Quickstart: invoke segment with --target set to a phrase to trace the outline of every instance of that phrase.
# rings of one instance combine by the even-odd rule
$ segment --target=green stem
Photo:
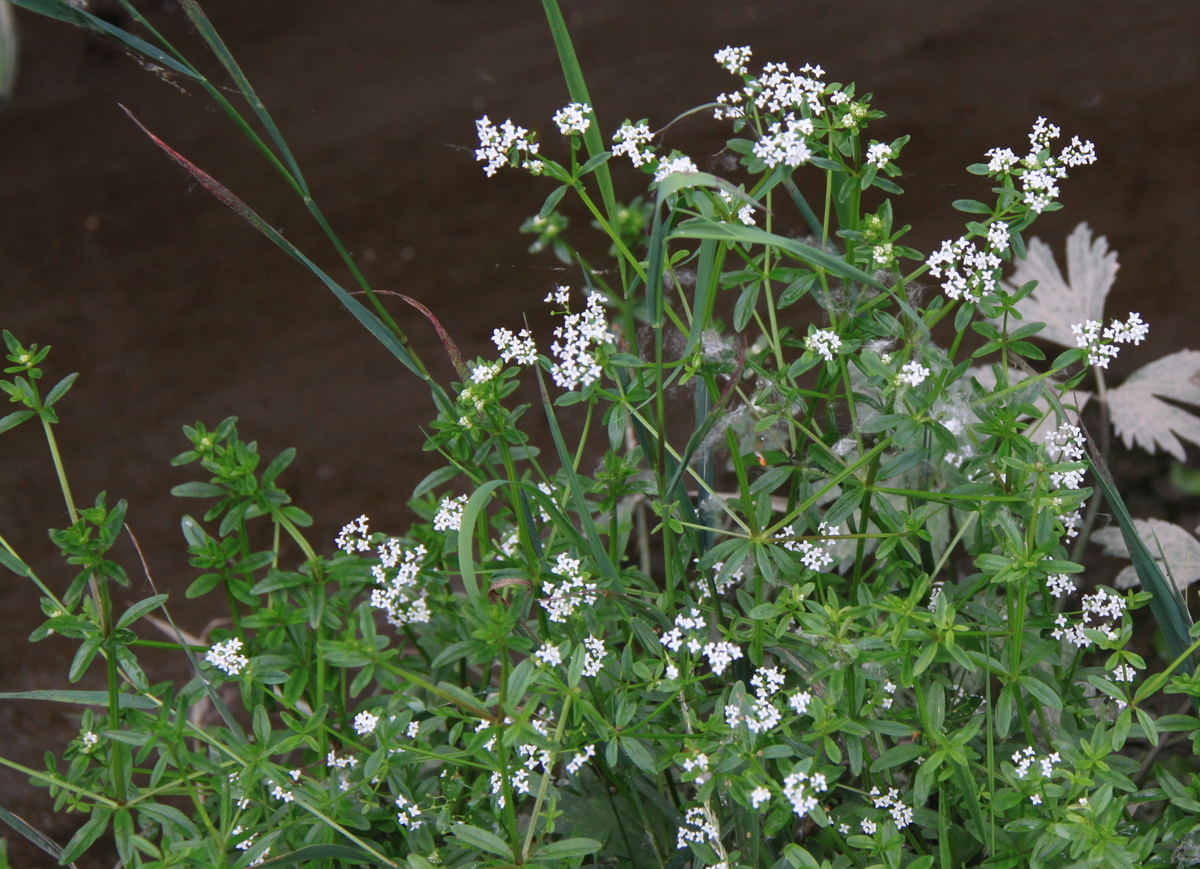
[[[49,421],[43,412],[39,412],[62,492],[72,524],[76,524],[79,520],[78,514],[58,447]]]

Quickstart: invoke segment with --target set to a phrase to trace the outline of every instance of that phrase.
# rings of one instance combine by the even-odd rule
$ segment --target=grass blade
[[[40,700],[84,705],[107,706],[109,701],[108,691],[69,690],[47,689],[21,692],[12,692],[0,693],[0,699],[17,699]],[[149,698],[140,695],[118,694],[118,705],[124,709],[157,709],[159,705]]]
[[[7,0],[14,5],[47,17],[63,21],[108,36],[129,49],[145,56],[179,74],[194,80],[202,79],[196,72],[147,42],[100,18],[63,0]]]
[[[148,130],[129,110],[122,106],[126,113],[153,142],[219,200],[303,265],[327,286],[347,309],[395,356],[411,371],[427,383],[440,410],[449,411],[453,405],[440,385],[433,380],[420,362],[385,324],[258,215],[236,195],[189,161]]]
[[[63,851],[59,845],[47,836],[30,825],[17,815],[0,806],[0,818],[17,832],[42,850],[58,860],[62,857]],[[74,862],[67,864],[75,868]]]
[[[571,100],[591,106],[595,120],[584,133],[584,141],[590,157],[594,157],[606,151],[599,127],[599,120],[589,94],[583,74],[557,0],[543,0],[543,5]],[[616,198],[608,164],[604,163],[597,168],[595,174],[605,208],[611,223],[616,212]]]
[[[498,479],[486,482],[471,495],[464,509],[459,529],[458,540],[459,569],[468,599],[476,609],[482,612],[479,585],[475,575],[473,555],[473,537],[477,520],[493,491],[503,485],[508,485],[508,480]]]
[[[1186,604],[1174,583],[1166,578],[1138,533],[1132,519],[1112,479],[1111,474],[1103,458],[1093,444],[1091,437],[1086,437],[1093,470],[1099,487],[1116,518],[1143,589],[1153,594],[1150,608],[1163,634],[1172,658],[1177,658],[1185,653],[1190,644],[1189,633],[1192,623]],[[1183,666],[1188,673],[1192,670],[1192,663],[1189,659]]]

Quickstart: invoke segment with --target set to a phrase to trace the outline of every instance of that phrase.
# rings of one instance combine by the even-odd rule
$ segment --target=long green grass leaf
[[[1174,583],[1167,579],[1138,533],[1131,517],[1115,485],[1103,457],[1094,446],[1091,437],[1086,437],[1092,466],[1099,487],[1116,518],[1143,589],[1153,595],[1150,604],[1151,611],[1162,631],[1172,659],[1183,655],[1190,645],[1189,633],[1192,621],[1186,605]],[[1193,661],[1184,662],[1183,668],[1189,673],[1193,667]]]
[[[131,50],[143,55],[179,74],[194,80],[201,78],[197,73],[149,43],[98,17],[63,0],[7,0],[14,5],[48,17],[63,21],[108,36]]]
[[[494,491],[501,486],[509,484],[507,480],[499,479],[486,482],[473,492],[464,508],[459,530],[458,539],[459,569],[468,599],[477,610],[482,610],[479,585],[475,575],[473,552],[473,538],[477,520]]]
[[[84,705],[107,706],[109,701],[108,691],[66,690],[46,689],[21,692],[12,692],[0,693],[0,699],[17,699],[49,701]],[[118,694],[118,705],[124,709],[156,709],[159,705],[149,698],[140,695]]]
[[[273,120],[225,44],[196,0],[179,0],[185,13],[198,32],[233,79],[235,84],[275,144],[305,196],[309,196],[309,190],[297,163]]]
[[[606,150],[599,127],[599,119],[595,112],[579,62],[557,0],[543,0],[543,5],[571,100],[591,106],[595,120],[584,133],[584,141],[590,157],[595,158]],[[596,169],[595,174],[603,202],[610,221],[614,219],[616,208],[616,198],[608,164],[604,163]]]
[[[262,233],[279,247],[303,265],[327,286],[359,322],[411,371],[427,383],[439,408],[448,411],[452,408],[452,404],[441,386],[434,381],[400,340],[380,319],[357,300],[234,194],[150,132],[134,115],[122,106],[123,110],[154,143],[220,201]]]
[[[42,850],[58,860],[62,857],[63,850],[58,844],[35,828],[30,825],[17,815],[0,806],[0,818],[13,829]],[[70,863],[71,867],[75,867],[75,863]]]
[[[760,228],[714,221],[706,218],[694,218],[681,224],[670,234],[671,238],[713,239],[730,242],[768,245],[785,251],[803,262],[849,280],[855,281],[885,291],[886,287],[869,274],[837,257],[804,243],[768,232]]]

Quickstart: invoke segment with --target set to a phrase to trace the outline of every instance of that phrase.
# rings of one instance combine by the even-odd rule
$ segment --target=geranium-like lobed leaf
[[[1138,534],[1155,560],[1181,591],[1186,592],[1187,587],[1200,578],[1200,540],[1180,526],[1158,519],[1141,520],[1135,518],[1134,525]],[[1126,558],[1130,557],[1129,550],[1118,527],[1114,526],[1095,531],[1091,538],[1103,545],[1105,555]],[[1115,586],[1119,589],[1126,589],[1140,584],[1135,568],[1131,565],[1122,570],[1115,580]]]
[[[1167,399],[1200,406],[1200,351],[1182,350],[1150,363],[1134,373],[1119,387],[1110,391],[1108,397],[1111,420],[1115,430],[1127,447],[1135,444],[1149,452],[1164,449],[1180,461],[1185,461],[1185,451],[1179,437],[1200,445],[1200,418],[1163,400]]]

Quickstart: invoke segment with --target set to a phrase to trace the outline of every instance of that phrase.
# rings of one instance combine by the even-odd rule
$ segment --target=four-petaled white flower
[[[834,332],[830,330],[816,330],[805,338],[805,349],[818,354],[828,362],[832,362],[835,355],[842,345],[841,338]]]
[[[560,132],[565,136],[573,136],[583,134],[589,128],[591,121],[588,116],[592,111],[590,106],[584,103],[572,102],[558,111],[553,117],[554,122],[558,125]]]
[[[464,495],[453,498],[447,497],[442,500],[434,519],[434,529],[438,531],[459,531],[463,515],[463,511],[468,498]]]
[[[364,711],[357,714],[354,720],[353,725],[356,732],[360,735],[364,735],[373,733],[379,721],[379,717],[367,711]]]

